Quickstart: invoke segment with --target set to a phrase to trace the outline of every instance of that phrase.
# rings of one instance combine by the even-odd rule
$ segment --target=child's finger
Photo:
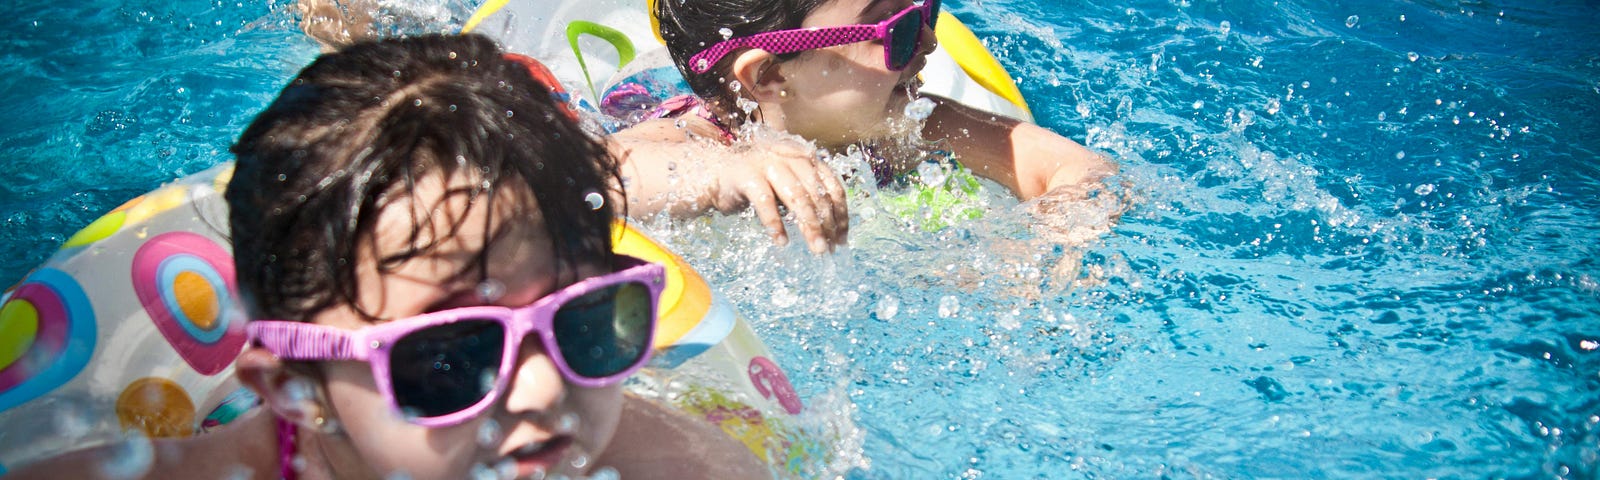
[[[773,165],[766,168],[767,179],[782,202],[795,217],[795,222],[805,237],[809,249],[815,253],[827,253],[829,242],[822,229],[822,224],[817,208],[809,190],[791,168],[784,165]]]
[[[766,229],[774,244],[782,246],[788,244],[788,239],[783,223],[782,216],[778,208],[777,197],[770,184],[759,182],[749,182],[739,185],[747,203],[755,212],[759,220]]]
[[[842,236],[839,225],[841,219],[848,219],[837,215],[838,209],[833,198],[828,195],[821,176],[829,175],[831,171],[819,171],[819,167],[826,168],[823,164],[815,161],[813,157],[806,157],[802,159],[791,159],[792,172],[803,191],[796,194],[810,204],[815,214],[824,251],[841,242]],[[815,251],[818,245],[812,245]]]
[[[849,216],[847,204],[847,197],[839,175],[834,172],[825,163],[817,162],[818,167],[817,172],[823,193],[827,198],[827,202],[832,208],[832,215],[836,224],[833,241],[834,245],[843,245],[847,241],[849,225]]]

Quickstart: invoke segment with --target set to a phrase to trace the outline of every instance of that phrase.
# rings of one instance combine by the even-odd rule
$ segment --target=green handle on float
[[[593,22],[581,20],[576,20],[569,23],[566,30],[567,39],[571,48],[577,59],[587,85],[595,101],[600,101],[599,96],[595,90],[581,50],[578,44],[579,37],[584,34],[592,35],[605,41],[617,50],[619,58],[618,67],[619,69],[633,60],[635,56],[635,47],[629,38],[621,31]]]

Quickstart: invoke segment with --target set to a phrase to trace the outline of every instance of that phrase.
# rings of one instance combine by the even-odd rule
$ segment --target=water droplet
[[[408,422],[412,422],[423,417],[422,411],[414,407],[402,407],[399,413],[402,420]]]
[[[898,298],[892,295],[883,297],[876,305],[875,312],[878,320],[885,321],[892,320],[897,314],[900,307],[900,302]]]
[[[504,284],[494,279],[486,279],[475,287],[475,292],[480,300],[484,302],[493,302],[498,300],[504,295],[506,288]]]
[[[932,187],[942,186],[949,177],[949,173],[943,165],[934,160],[928,160],[918,165],[917,169],[918,175],[924,185]]]
[[[907,117],[916,121],[923,121],[931,115],[936,106],[935,102],[929,98],[923,97],[909,103],[904,107],[903,113]]]
[[[584,200],[592,210],[600,210],[605,204],[605,196],[598,192],[594,191],[591,191],[585,194]]]
[[[1359,16],[1355,15],[1351,15],[1345,20],[1345,25],[1350,28],[1354,28],[1358,25],[1359,21]]]
[[[108,452],[108,456],[100,467],[107,478],[116,479],[129,479],[142,477],[152,465],[154,460],[154,449],[150,439],[135,429],[132,435],[117,444]]]
[[[747,98],[741,97],[736,100],[736,104],[739,109],[747,114],[750,114],[759,108],[759,104],[756,102]]]
[[[569,464],[576,469],[581,470],[587,468],[590,462],[589,456],[585,453],[579,452],[572,457],[569,461]]]
[[[241,464],[236,464],[229,467],[222,478],[226,480],[249,480],[255,477],[255,471],[251,467]]]
[[[1436,187],[1432,184],[1423,184],[1418,186],[1414,190],[1414,194],[1421,196],[1425,196],[1430,194],[1434,192]]]
[[[1200,100],[1196,100],[1196,101],[1192,103],[1192,108],[1196,110],[1198,110],[1204,107],[1204,101]]]
[[[577,431],[580,423],[580,417],[575,413],[571,413],[569,412],[562,415],[555,426],[558,433],[567,434]]]
[[[395,471],[385,475],[385,480],[412,480],[413,478],[408,472],[404,471]]]
[[[1280,111],[1281,111],[1281,102],[1276,98],[1271,98],[1267,101],[1265,111],[1269,114],[1274,115]]]
[[[494,465],[494,468],[500,479],[512,479],[516,478],[517,472],[517,466],[515,460],[508,458],[503,458]],[[542,474],[542,471],[541,471],[536,474]]]
[[[938,306],[938,316],[941,318],[951,318],[958,314],[960,309],[960,301],[954,296],[945,296],[940,299]]]
[[[1410,62],[1415,62],[1420,59],[1420,55],[1415,52],[1409,52],[1405,55]]]
[[[724,27],[718,30],[719,35],[725,40],[729,39],[733,36],[734,32],[730,28]]]
[[[1224,35],[1227,35],[1231,30],[1231,23],[1225,20],[1220,22],[1219,27],[1219,32]]]
[[[621,478],[620,473],[615,469],[609,466],[604,466],[591,473],[589,477],[590,480],[620,480]]]
[[[477,441],[480,446],[489,447],[496,447],[501,440],[502,430],[500,424],[493,419],[488,419],[478,428],[477,435]]]
[[[1403,160],[1407,154],[1403,151],[1397,151],[1395,154],[1395,159],[1398,160]]]
[[[706,59],[698,59],[695,65],[695,69],[703,71],[708,69],[709,65]]]
[[[489,466],[482,463],[475,463],[471,468],[469,472],[469,478],[472,480],[501,480],[500,472]]]

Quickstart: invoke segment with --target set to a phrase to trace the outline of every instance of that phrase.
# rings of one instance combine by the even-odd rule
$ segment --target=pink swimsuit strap
[[[717,127],[723,133],[723,140],[730,143],[736,139],[734,133],[709,109],[701,98],[695,95],[679,95],[663,101],[652,111],[648,118],[671,118],[689,114],[705,119]]]
[[[294,459],[296,455],[296,448],[297,426],[293,423],[278,417],[274,417],[279,445],[280,461],[280,477],[284,480],[297,480],[298,474],[294,466]]]

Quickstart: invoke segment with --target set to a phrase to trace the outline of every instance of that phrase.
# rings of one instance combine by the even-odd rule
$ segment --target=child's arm
[[[1092,190],[1106,177],[1118,171],[1116,164],[1076,142],[1036,125],[985,112],[942,97],[926,95],[938,104],[924,127],[924,138],[931,140],[948,140],[958,160],[976,174],[1004,185],[1022,201],[1065,187],[1081,192]]]
[[[372,27],[373,21],[372,14],[376,8],[376,2],[372,0],[299,0],[296,5],[301,17],[300,28],[320,44],[324,53],[335,51],[356,42],[369,39],[373,36]]]
[[[747,447],[710,423],[630,395],[625,395],[621,420],[610,444],[599,461],[600,465],[611,466],[625,479],[728,479],[751,480],[772,478],[770,471]]]
[[[211,432],[184,438],[160,438],[105,444],[78,450],[34,462],[0,476],[5,480],[52,479],[114,480],[157,479],[202,479],[235,478],[242,472],[255,472],[250,478],[276,478],[278,471],[277,446],[272,414],[257,408],[231,423]]]
[[[788,243],[779,206],[789,209],[812,251],[820,254],[846,242],[849,220],[844,190],[838,175],[816,158],[814,148],[801,142],[743,141],[731,146],[712,139],[720,139],[721,132],[704,119],[688,116],[678,119],[655,119],[608,136],[609,147],[619,160],[627,199],[627,215],[636,216],[665,212],[677,217],[692,217],[714,210],[732,214],[751,207],[777,244]]]

